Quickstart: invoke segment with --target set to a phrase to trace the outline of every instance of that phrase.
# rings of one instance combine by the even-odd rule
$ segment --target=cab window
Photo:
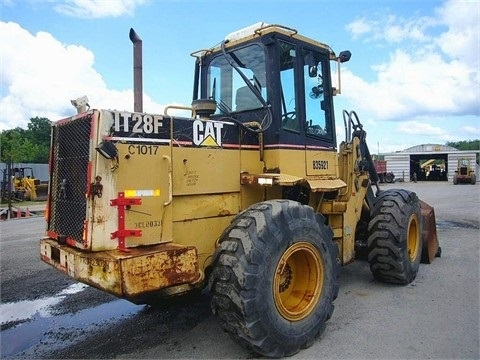
[[[298,132],[299,130],[299,117],[297,111],[297,103],[298,99],[296,98],[298,82],[296,80],[296,74],[295,67],[297,55],[295,45],[282,41],[278,41],[278,48],[280,71],[280,79],[281,89],[280,93],[281,99],[281,110],[282,128],[288,130]]]
[[[309,49],[303,49],[302,53],[303,57],[303,73],[305,88],[305,95],[306,131],[307,135],[332,138],[332,128],[328,121],[327,111],[328,103],[325,99],[325,92],[327,84],[324,83],[324,72],[326,72],[325,65],[328,60],[326,55]]]
[[[218,106],[215,114],[226,114],[233,112],[252,110],[261,108],[262,104],[235,69],[229,63],[223,54],[212,59],[208,69],[208,96],[217,102]],[[230,56],[240,70],[260,92],[265,99],[266,97],[266,84],[265,53],[262,47],[256,44],[253,44],[248,46],[229,52]]]

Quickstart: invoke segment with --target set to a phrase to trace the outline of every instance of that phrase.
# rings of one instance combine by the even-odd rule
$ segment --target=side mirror
[[[348,62],[350,60],[351,56],[351,52],[348,50],[344,51],[342,51],[337,58],[340,63]]]
[[[348,62],[349,61],[351,57],[351,53],[349,50],[347,50],[340,52],[339,56],[333,59],[331,59],[337,61],[338,67],[338,89],[333,88],[333,95],[335,96],[341,94],[341,80],[340,63]]]

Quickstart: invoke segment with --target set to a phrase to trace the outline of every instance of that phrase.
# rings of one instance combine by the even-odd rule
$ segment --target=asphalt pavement
[[[46,228],[42,216],[0,222],[0,259],[1,273],[0,334],[2,359],[67,358],[138,359],[142,358],[183,359],[250,359],[256,356],[242,348],[223,332],[209,308],[209,295],[205,294],[194,302],[161,309],[134,305],[87,286],[81,285],[40,261],[38,241]],[[344,267],[340,279],[340,291],[335,303],[335,310],[321,338],[310,347],[291,357],[300,359],[480,359],[479,330],[480,307],[479,294],[480,274],[479,257],[480,251],[479,228],[480,185],[454,185],[446,182],[382,184],[382,188],[405,188],[415,191],[421,199],[434,206],[437,220],[437,232],[443,255],[430,265],[421,264],[416,280],[411,285],[401,286],[381,283],[373,280],[367,261],[357,261]]]

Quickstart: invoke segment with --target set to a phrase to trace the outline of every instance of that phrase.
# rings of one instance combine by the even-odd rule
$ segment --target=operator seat
[[[239,88],[236,92],[236,98],[235,102],[236,106],[236,111],[250,110],[255,109],[262,107],[261,103],[248,86],[244,86]]]

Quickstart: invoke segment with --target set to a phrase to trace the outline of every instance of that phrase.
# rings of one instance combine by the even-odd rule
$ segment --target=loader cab
[[[215,112],[209,116],[215,120],[234,120],[242,123],[259,122],[264,130],[264,140],[266,145],[316,146],[335,149],[336,144],[333,102],[334,89],[332,87],[330,72],[330,60],[337,59],[328,46],[299,35],[292,29],[275,25],[256,24],[250,27],[228,35],[219,47],[202,52],[197,56],[195,77],[194,99],[208,99],[215,100],[216,106]]]

